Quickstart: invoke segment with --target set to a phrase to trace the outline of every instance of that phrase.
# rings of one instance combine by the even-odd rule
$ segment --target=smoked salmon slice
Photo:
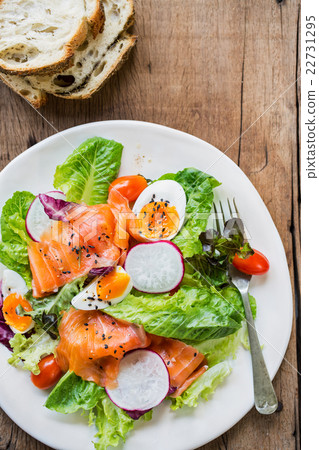
[[[74,371],[79,376],[88,381],[92,381],[103,387],[116,387],[116,379],[118,374],[120,361],[127,352],[134,349],[147,347],[150,343],[150,337],[147,335],[142,327],[115,319],[108,315],[99,311],[90,311],[76,310],[72,307],[68,312],[64,314],[59,328],[60,342],[56,349],[57,361],[62,371]]]
[[[100,311],[83,311],[72,308],[64,314],[59,328],[60,342],[56,350],[58,364],[64,372],[69,370],[73,371],[79,376],[88,381],[93,381],[101,386],[111,388],[116,387],[116,379],[118,374],[120,361],[128,351],[140,348],[147,348],[159,354],[163,359],[167,367],[170,377],[170,386],[177,389],[174,396],[180,395],[196,379],[208,369],[205,363],[205,357],[194,348],[178,340],[161,337],[145,333],[143,327],[116,319]]]
[[[152,335],[150,335],[152,341],[149,348],[160,355],[163,359],[169,372],[170,378],[170,386],[176,389],[174,397],[182,394],[193,381],[206,371],[208,366],[204,365],[205,361],[205,356],[193,347],[178,340]]]
[[[30,242],[28,249],[29,258],[33,278],[32,283],[34,297],[42,297],[56,290],[65,284],[88,273],[93,268],[105,267],[115,265],[120,258],[121,250],[114,244],[115,220],[109,205],[97,205],[91,206],[79,205],[71,210],[67,217],[68,222],[57,221],[41,238],[41,242]]]

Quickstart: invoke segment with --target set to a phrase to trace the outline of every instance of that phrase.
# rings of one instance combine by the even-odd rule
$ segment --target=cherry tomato
[[[41,389],[48,389],[56,384],[62,376],[63,374],[55,359],[53,353],[43,358],[39,363],[40,375],[35,375],[31,372],[31,380],[35,386]]]
[[[113,189],[115,189],[123,196],[128,199],[129,202],[136,200],[141,193],[147,186],[147,181],[143,176],[139,175],[134,175],[130,176],[126,176],[120,177],[116,179],[110,184],[109,189],[109,193]]]
[[[241,258],[236,254],[233,260],[233,265],[240,271],[247,274],[252,275],[261,275],[266,273],[269,269],[269,262],[267,258],[260,252],[254,249],[254,254],[245,259]]]

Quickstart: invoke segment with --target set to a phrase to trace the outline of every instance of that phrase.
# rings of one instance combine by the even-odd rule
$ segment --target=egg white
[[[107,300],[98,299],[97,292],[97,286],[98,282],[101,277],[96,277],[91,283],[87,285],[85,289],[84,289],[72,299],[71,303],[76,309],[85,310],[95,310],[104,309],[110,306],[120,302],[129,294],[133,286],[131,279],[130,280],[127,287],[123,293],[118,297],[110,299],[111,300],[105,299]],[[118,273],[127,273],[121,266],[117,266],[114,270]]]
[[[177,182],[173,180],[160,180],[153,183],[143,190],[139,197],[137,199],[132,209],[135,215],[139,214],[145,205],[153,201],[157,202],[164,201],[168,201],[170,206],[174,206],[179,216],[179,225],[177,231],[169,236],[164,238],[166,240],[172,240],[178,233],[182,227],[185,219],[186,203],[186,195],[182,186]],[[142,233],[143,238],[147,241],[161,240],[158,238],[147,238]]]

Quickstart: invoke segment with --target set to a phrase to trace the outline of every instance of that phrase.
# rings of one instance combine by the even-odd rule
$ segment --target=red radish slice
[[[33,241],[39,242],[43,233],[51,226],[52,221],[45,212],[44,208],[42,204],[38,195],[31,204],[27,213],[26,220],[26,229],[28,234]],[[59,191],[50,191],[45,194],[56,199],[60,199],[65,200],[66,197],[64,193]]]
[[[184,265],[183,256],[179,248],[171,242],[163,240],[159,241],[139,244],[133,247],[128,253],[125,263],[125,269],[131,278],[134,288],[140,291],[150,293],[161,293],[168,292],[178,287],[182,280],[184,275]]]
[[[168,393],[170,385],[170,380],[168,371],[164,361],[158,354],[150,350],[144,349],[139,349],[128,353],[121,361],[117,380],[118,386],[114,389],[107,389],[106,391],[109,397],[114,404],[123,409],[131,412],[136,411],[140,413],[145,412],[158,405],[164,400]]]

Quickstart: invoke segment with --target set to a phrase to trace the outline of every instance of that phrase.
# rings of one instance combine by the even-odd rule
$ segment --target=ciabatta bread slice
[[[57,70],[70,64],[70,59],[73,55],[76,48],[85,40],[88,30],[88,20],[84,0],[0,0],[0,70],[6,73],[17,74],[27,74]]]
[[[27,80],[23,77],[15,75],[5,74],[0,74],[0,79],[9,87],[15,92],[28,101],[34,108],[39,108],[45,104],[47,100],[47,96],[45,92],[41,90],[33,88]]]
[[[85,0],[86,9],[86,13],[88,18],[89,25],[90,25],[93,36],[96,37],[97,35],[102,29],[104,25],[105,18],[104,13],[104,8],[102,0]]]
[[[106,81],[118,70],[126,60],[130,51],[136,43],[137,37],[124,33],[105,53],[89,75],[86,78],[82,85],[73,90],[68,91],[66,90],[62,93],[55,93],[54,96],[75,100],[88,99],[103,86]]]
[[[51,75],[40,75],[28,76],[27,78],[31,85],[36,89],[40,89],[52,94],[65,94],[70,92],[81,86],[103,59],[108,49],[116,40],[119,35],[132,24],[134,15],[134,6],[132,0],[108,0],[103,2],[105,21],[103,31],[94,38],[93,32],[89,31],[87,38],[81,46],[77,50],[73,59],[73,66],[66,70],[57,72]]]

